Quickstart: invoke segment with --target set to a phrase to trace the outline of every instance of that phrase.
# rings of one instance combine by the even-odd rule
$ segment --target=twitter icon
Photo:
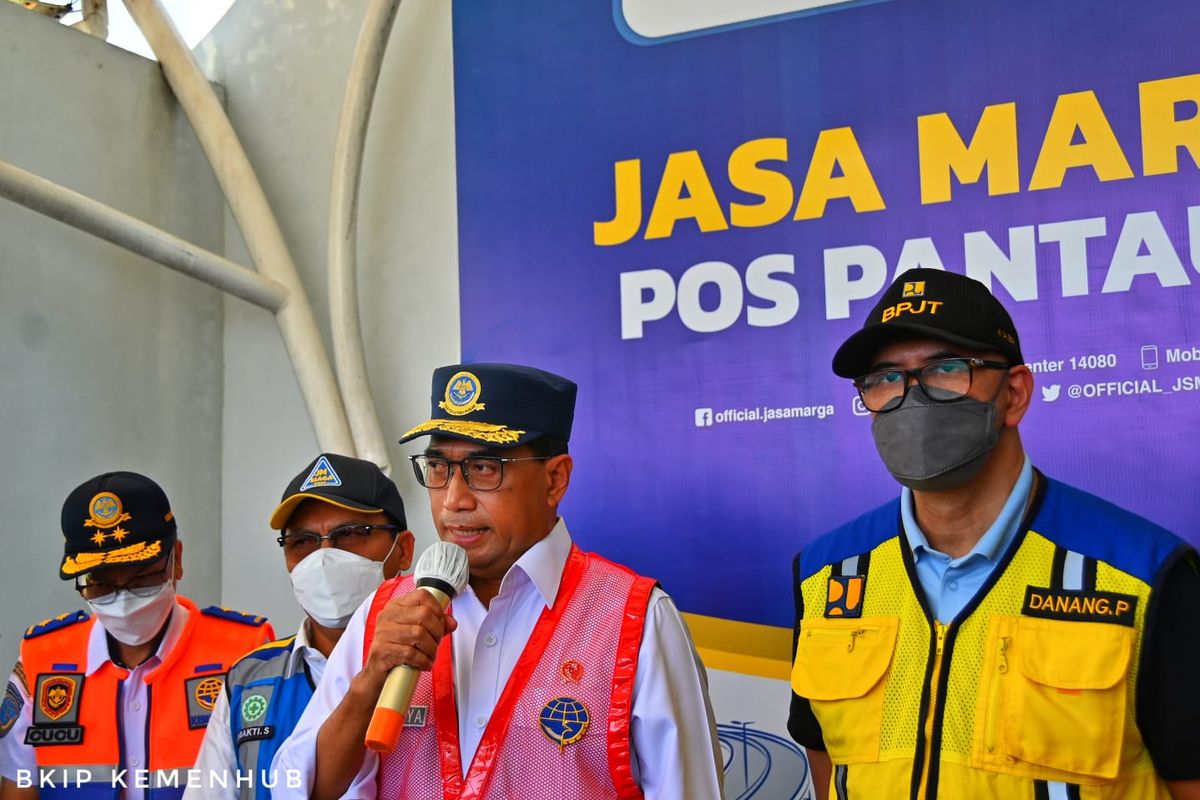
[[[1041,393],[1044,402],[1054,402],[1059,398],[1060,392],[1060,384],[1054,384],[1047,387],[1045,386],[1041,387]]]

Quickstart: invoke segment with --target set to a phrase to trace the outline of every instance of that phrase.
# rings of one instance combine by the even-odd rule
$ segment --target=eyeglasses
[[[1007,363],[976,358],[956,357],[940,359],[912,369],[889,368],[873,371],[854,380],[854,384],[867,410],[872,412],[883,413],[893,410],[902,404],[909,390],[910,377],[915,378],[927,396],[937,402],[951,402],[969,394],[975,370],[981,368],[1007,370],[1013,366]]]
[[[472,456],[456,461],[433,455],[415,455],[410,457],[418,481],[423,487],[431,489],[440,489],[448,486],[452,477],[454,466],[458,467],[467,486],[475,491],[492,491],[498,489],[503,481],[505,464],[526,461],[545,461],[553,456],[512,457],[480,456]]]
[[[96,573],[90,573],[76,579],[75,588],[84,599],[97,605],[106,605],[114,602],[119,592],[125,591],[139,598],[144,598],[154,596],[172,576],[173,570],[173,552],[167,556],[165,568],[135,576],[121,583],[96,579]]]
[[[363,547],[369,540],[375,530],[384,530],[393,533],[398,530],[398,526],[387,524],[362,524],[357,523],[338,526],[325,535],[307,531],[291,531],[277,537],[277,542],[289,556],[305,556],[319,549],[327,539],[333,547],[345,550],[354,551]]]

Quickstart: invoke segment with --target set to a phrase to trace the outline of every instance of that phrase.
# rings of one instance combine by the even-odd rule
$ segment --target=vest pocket
[[[1135,633],[1133,628],[1111,624],[1019,617],[989,628],[987,663],[993,668],[985,667],[981,698],[988,707],[983,715],[985,744],[998,750],[989,761],[1000,769],[1049,780],[1076,777],[1074,782],[1091,783],[1117,777],[1126,722],[1127,682]],[[989,696],[999,702],[987,703]]]
[[[899,621],[897,617],[875,617],[856,619],[835,619],[813,618],[803,620],[791,677],[791,685],[796,694],[809,700],[820,723],[830,758],[837,763],[860,763],[878,761],[883,707],[887,673],[894,653]]]

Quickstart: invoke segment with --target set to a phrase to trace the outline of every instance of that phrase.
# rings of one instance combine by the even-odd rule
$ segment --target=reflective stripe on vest
[[[261,643],[270,627],[250,626],[203,614],[189,599],[177,595],[177,602],[188,611],[188,619],[173,648],[147,677],[147,764],[135,769],[125,763],[117,711],[123,683],[130,673],[108,660],[91,675],[85,675],[89,639],[95,618],[21,642],[21,659],[30,680],[35,711],[40,701],[38,686],[60,674],[79,680],[68,710],[62,711],[62,722],[44,726],[47,732],[79,729],[67,743],[34,744],[40,775],[91,776],[81,786],[78,780],[41,788],[41,799],[116,798],[123,787],[145,784],[145,800],[174,800],[182,795],[205,732],[208,716],[198,717],[195,710],[210,711],[220,690],[226,668]],[[63,670],[68,662],[76,669]]]
[[[834,766],[830,795],[838,798],[948,797],[1034,800],[1038,798],[1168,798],[1164,784],[1156,775],[1135,723],[1134,704],[1145,614],[1152,592],[1150,584],[1107,563],[1069,551],[1038,531],[1036,516],[979,592],[948,627],[934,624],[921,594],[911,554],[902,533],[879,536],[869,553],[806,569],[800,586],[804,607],[792,677],[793,691],[810,700]],[[847,574],[864,577],[858,617],[826,616],[832,595],[843,591]],[[1056,519],[1070,518],[1070,499],[1057,498]],[[1039,604],[1054,605],[1051,613],[1032,613]],[[1118,617],[1115,597],[1131,606]]]
[[[229,725],[239,774],[251,778],[236,784],[241,800],[267,800],[280,778],[270,773],[270,766],[276,752],[291,733],[313,694],[313,684],[306,667],[299,668],[290,675],[285,674],[293,656],[295,636],[260,648],[239,661],[228,673],[226,688],[230,703]]]
[[[465,778],[461,767],[453,680],[452,635],[442,640],[432,672],[421,673],[414,694],[407,725],[398,746],[381,760],[377,777],[380,797],[412,797],[469,800],[520,797],[524,800],[571,797],[604,798],[642,798],[630,772],[630,722],[633,684],[648,601],[655,582],[572,545],[554,607],[542,613],[496,705]],[[369,649],[377,614],[391,597],[403,595],[414,587],[410,577],[383,585],[373,601],[364,639],[364,662]]]

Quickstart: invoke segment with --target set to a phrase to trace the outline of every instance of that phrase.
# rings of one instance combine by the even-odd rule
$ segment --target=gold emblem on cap
[[[162,554],[162,541],[157,540],[152,542],[139,542],[116,550],[105,552],[83,552],[73,555],[67,555],[61,568],[63,574],[70,576],[101,566],[108,566],[140,562],[154,559]]]
[[[925,281],[916,281],[914,282],[905,282],[903,288],[902,297],[923,297],[925,292]]]
[[[448,381],[445,390],[444,401],[438,403],[438,407],[447,413],[456,416],[462,416],[477,410],[483,410],[487,407],[480,400],[482,392],[481,383],[477,376],[468,371],[460,371],[452,376]]]
[[[83,522],[84,527],[93,527],[103,529],[109,529],[131,519],[131,514],[123,512],[122,502],[118,496],[111,492],[100,492],[91,499],[88,508],[89,518]]]

